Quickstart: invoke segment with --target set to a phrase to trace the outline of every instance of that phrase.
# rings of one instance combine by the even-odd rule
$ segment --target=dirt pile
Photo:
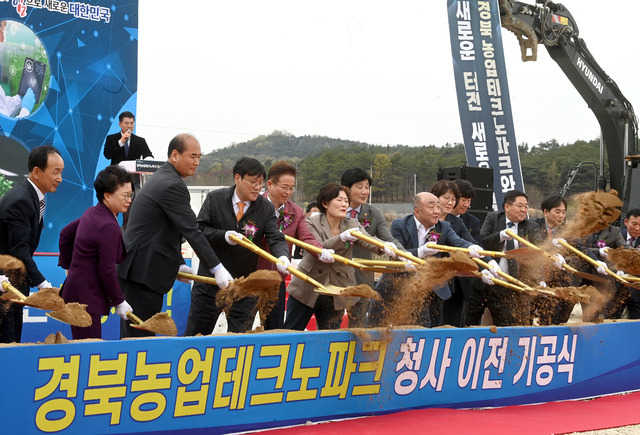
[[[622,270],[626,273],[633,275],[640,275],[640,252],[634,249],[620,247],[615,249],[608,249],[607,252],[609,258],[617,270]]]
[[[155,314],[150,318],[139,325],[137,325],[139,328],[154,332],[159,335],[176,336],[178,331],[174,321],[168,314],[164,312],[160,312]]]
[[[65,344],[70,342],[59,330],[56,334],[51,334],[44,339],[46,340],[42,343],[44,344]]]
[[[376,300],[380,300],[381,298],[379,294],[369,286],[365,284],[360,284],[356,286],[350,286],[343,288],[340,292],[340,296],[359,297],[367,298]]]
[[[48,314],[50,317],[68,324],[79,327],[89,327],[92,323],[91,317],[86,310],[87,305],[74,302],[71,302],[66,304],[63,310],[58,311],[54,311]]]
[[[278,300],[280,282],[282,281],[281,275],[277,271],[265,270],[258,270],[253,272],[247,277],[241,277],[236,279],[225,289],[219,289],[216,296],[216,304],[228,315],[230,309],[234,302],[247,297],[255,298],[258,300],[256,310],[260,312],[261,323],[264,323],[268,314]]]
[[[574,200],[579,204],[577,213],[562,232],[561,237],[570,239],[583,237],[606,228],[618,219],[622,212],[617,208],[623,206],[622,201],[618,198],[617,191],[613,190],[609,192],[589,192],[574,196]]]

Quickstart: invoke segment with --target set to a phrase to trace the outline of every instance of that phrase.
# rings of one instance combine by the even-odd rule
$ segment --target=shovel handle
[[[299,240],[285,234],[286,241],[315,254],[321,254],[323,248],[321,248]],[[364,265],[335,253],[331,254],[334,259],[339,262],[346,265],[361,269],[365,267]]]
[[[359,239],[379,247],[382,248],[388,247],[384,242],[377,239],[364,234],[357,229],[350,231],[351,235]],[[390,248],[397,256],[402,257],[411,261],[417,264],[423,265],[426,263],[424,260],[417,257],[407,252],[398,249]]]
[[[404,268],[406,263],[401,261],[376,260],[368,259],[357,258],[353,260],[367,267],[387,267],[400,268]]]
[[[246,238],[240,238],[230,234],[229,238],[241,246],[253,252],[274,264],[284,264],[283,262],[268,252],[260,248]],[[324,286],[312,278],[290,266],[286,270],[291,274],[313,285],[314,286],[329,291]]]
[[[177,277],[179,278],[192,280],[210,284],[217,285],[216,279],[212,277],[208,277],[189,273],[183,272],[178,272]]]
[[[498,268],[497,272],[500,277],[524,289],[529,290],[533,290],[532,288],[523,282],[499,269]],[[491,269],[490,265],[482,260],[481,259],[473,258],[472,260],[481,266],[487,269]]]
[[[143,322],[140,318],[135,315],[132,311],[130,311],[126,313],[127,318],[128,318],[132,321],[138,325],[141,325]]]
[[[4,290],[12,293],[19,297],[19,299],[21,302],[27,299],[26,298],[17,288],[16,288],[8,282],[4,281],[3,280],[2,285]]]
[[[469,248],[456,247],[444,245],[436,244],[438,243],[428,242],[426,245],[428,248],[442,251],[453,252],[462,252],[469,253]],[[483,256],[500,257],[507,257],[507,254],[505,252],[495,251],[479,250],[478,253]]]
[[[596,268],[600,266],[598,262],[565,241],[561,239],[558,239],[558,243],[569,250],[577,255],[584,260],[588,262]],[[607,267],[605,269],[606,273],[616,280],[624,284],[631,284],[627,280],[617,274]]]

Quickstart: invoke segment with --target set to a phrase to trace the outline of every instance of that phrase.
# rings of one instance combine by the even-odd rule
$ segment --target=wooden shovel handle
[[[429,248],[438,250],[442,251],[455,252],[455,251],[469,253],[469,248],[456,247],[445,245],[441,245],[433,242],[429,242],[425,245]],[[500,257],[506,257],[507,255],[505,252],[495,251],[479,250],[478,253],[483,256]]]
[[[305,242],[299,240],[285,234],[286,241],[302,248],[310,252],[320,255],[323,249]],[[351,266],[356,268],[363,269],[365,266],[348,258],[342,256],[334,253],[332,256],[335,260],[343,264]]]
[[[507,288],[519,291],[525,291],[527,290],[515,284],[513,284],[505,280],[500,279],[492,276],[491,278],[494,283],[504,287]],[[480,271],[475,271],[474,273],[478,278],[482,278],[482,273],[478,272]]]
[[[248,249],[272,263],[275,264],[284,264],[283,262],[271,254],[260,248],[249,240],[244,237],[240,238],[230,234],[229,238],[244,248]],[[290,266],[286,270],[293,275],[315,286],[328,291],[324,286],[312,278]]]
[[[143,322],[140,318],[135,315],[132,311],[130,311],[126,313],[127,318],[128,318],[132,321],[138,325],[141,325]]]
[[[212,277],[208,277],[189,273],[183,272],[178,272],[177,277],[179,278],[192,280],[210,284],[217,285],[216,279]]]
[[[402,261],[375,260],[369,259],[356,258],[353,260],[365,266],[378,267],[385,267],[404,268],[406,263]]]
[[[389,247],[384,242],[378,239],[369,236],[364,234],[357,229],[350,231],[351,235],[364,241],[379,247],[382,248]],[[390,248],[398,256],[410,260],[415,263],[422,265],[426,263],[424,260],[417,257],[407,252],[398,249]]]
[[[499,276],[507,280],[518,286],[527,290],[533,290],[532,288],[523,282],[499,269],[498,268],[497,272]],[[490,265],[482,260],[481,259],[473,258],[472,260],[481,266],[487,268],[485,269],[490,269]]]
[[[561,239],[558,239],[558,243],[591,264],[596,268],[600,266],[598,262],[565,241]],[[624,284],[631,284],[625,279],[617,274],[607,267],[605,267],[605,272],[613,278]]]
[[[3,280],[2,285],[4,290],[12,293],[19,297],[19,299],[21,302],[27,299],[26,298],[17,288],[16,288],[8,282],[4,281]]]

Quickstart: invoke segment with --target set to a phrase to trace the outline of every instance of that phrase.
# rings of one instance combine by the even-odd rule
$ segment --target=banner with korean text
[[[460,117],[468,166],[490,167],[494,169],[494,205],[501,206],[505,192],[515,189],[524,191],[524,187],[518,149],[515,137],[504,57],[502,44],[498,0],[448,0],[447,3],[454,70]]]
[[[137,89],[138,0],[98,0],[74,1],[52,0],[0,0],[0,157],[0,174],[14,183],[23,182],[28,172],[27,159],[31,150],[41,145],[53,145],[60,151],[65,163],[62,182],[55,193],[47,194],[43,229],[38,252],[58,252],[58,238],[61,229],[96,202],[93,184],[97,172],[109,164],[102,154],[106,136],[119,130],[118,114],[125,109],[135,113]]]
[[[0,357],[5,375],[0,386],[0,420],[6,433],[140,433],[144,432],[211,433],[248,430],[337,418],[377,414],[422,407],[474,408],[574,399],[640,389],[640,321],[574,326],[490,328],[413,329],[401,330],[340,331],[246,334],[180,338],[162,338],[116,341],[87,341],[47,345],[0,346]]]

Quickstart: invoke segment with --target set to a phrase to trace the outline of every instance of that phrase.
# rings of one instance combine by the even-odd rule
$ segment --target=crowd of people
[[[195,174],[201,157],[201,145],[192,134],[179,134],[169,142],[166,163],[137,191],[132,175],[116,164],[107,167],[97,175],[94,185],[97,203],[61,230],[59,265],[68,273],[60,294],[66,302],[85,303],[94,323],[89,327],[72,327],[73,338],[101,338],[101,316],[109,314],[112,306],[121,318],[121,337],[140,337],[151,333],[131,327],[126,315],[132,312],[144,321],[158,313],[179,272],[194,273],[182,257],[181,246],[185,239],[199,257],[198,275],[216,278],[216,285],[197,281],[193,286],[185,335],[211,334],[221,311],[215,296],[236,279],[262,269],[277,270],[283,278],[290,274],[291,258],[303,254],[297,269],[321,284],[342,287],[368,284],[379,292],[381,300],[315,293],[313,284],[297,276],[280,285],[278,299],[263,325],[266,329],[304,330],[313,314],[320,329],[339,329],[346,309],[351,327],[385,326],[385,307],[399,294],[404,280],[416,275],[416,264],[405,259],[402,272],[375,276],[335,260],[334,254],[351,259],[372,259],[375,254],[397,260],[401,250],[421,259],[448,256],[428,243],[464,248],[470,257],[483,260],[489,266],[478,276],[459,276],[434,287],[423,306],[415,305],[417,322],[426,327],[479,325],[487,308],[496,326],[566,323],[575,304],[547,294],[534,295],[498,285],[495,279],[505,273],[533,286],[568,287],[586,283],[585,278],[565,271],[566,262],[584,272],[606,274],[608,248],[638,249],[640,233],[640,208],[628,211],[623,231],[613,226],[579,240],[579,248],[599,263],[597,268],[575,257],[554,256],[555,268],[539,268],[510,257],[481,257],[482,250],[507,252],[522,247],[511,232],[536,245],[553,246],[562,232],[568,203],[564,197],[552,196],[542,201],[543,218],[529,219],[528,196],[516,189],[505,193],[501,211],[490,212],[483,223],[468,211],[475,191],[467,180],[439,181],[429,191],[416,194],[412,213],[394,220],[389,227],[381,210],[368,203],[374,179],[360,167],[345,171],[339,182],[328,182],[305,211],[291,200],[298,175],[295,165],[280,160],[267,171],[258,160],[244,156],[233,167],[234,185],[209,192],[197,216],[191,208],[189,193],[184,179]],[[42,228],[46,194],[55,192],[62,179],[63,157],[53,146],[40,146],[29,153],[29,178],[11,188],[0,200],[0,252],[25,262],[26,276],[12,283],[26,296],[32,288],[52,288],[33,259]],[[629,318],[640,318],[640,292],[606,278],[593,283],[608,301],[588,311],[588,319],[621,317],[626,306]],[[115,164],[135,154],[137,158],[151,155],[143,139],[131,134],[133,113],[120,118],[122,131],[108,138],[105,150]],[[226,314],[229,332],[246,332],[251,329],[259,301],[252,296],[234,302]],[[0,309],[0,337],[2,342],[21,342],[22,307],[4,301]],[[272,264],[236,242],[244,236],[278,259]],[[295,251],[284,235],[312,244],[317,250]],[[353,235],[354,229],[378,241],[374,244]],[[118,213],[129,214],[125,227],[118,224]]]

